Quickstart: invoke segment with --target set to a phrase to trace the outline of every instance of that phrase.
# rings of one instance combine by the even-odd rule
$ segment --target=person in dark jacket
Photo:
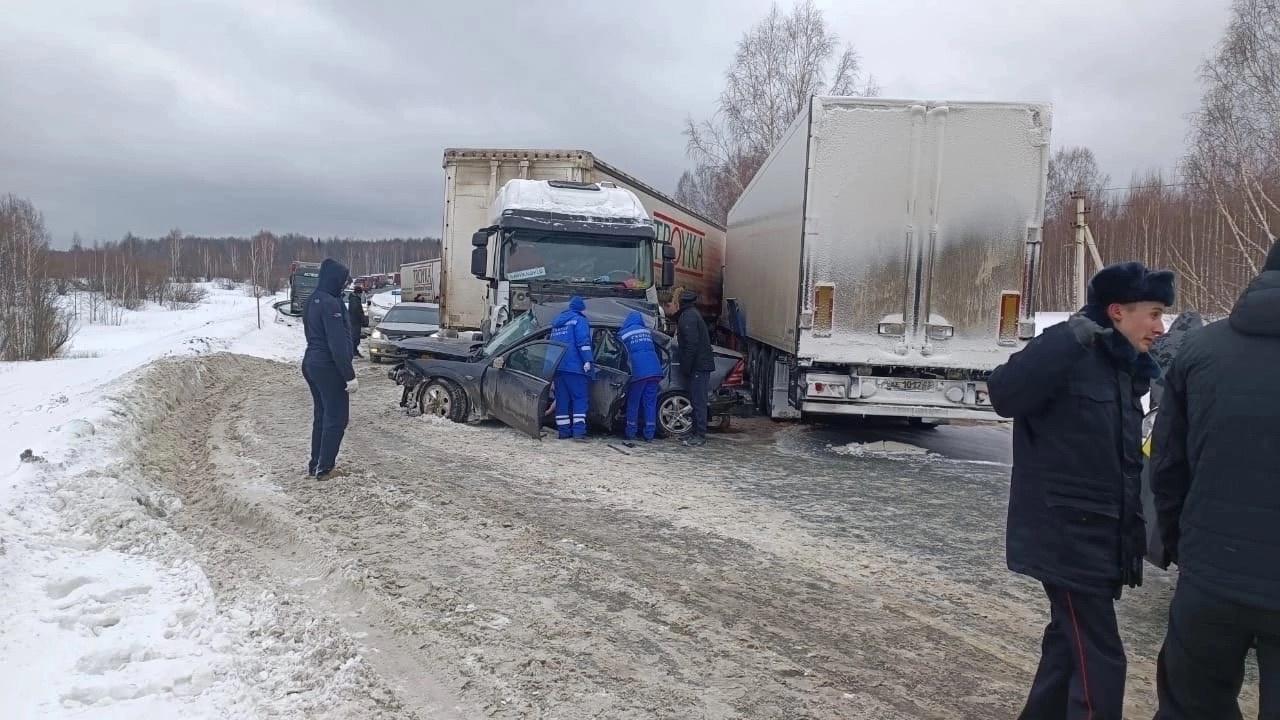
[[[626,440],[634,440],[642,429],[644,439],[647,443],[655,438],[657,426],[657,402],[660,384],[664,371],[655,346],[653,336],[639,311],[632,311],[626,318],[618,334],[628,352],[630,378],[627,393],[625,436]],[[643,424],[639,421],[643,415]]]
[[[1087,305],[1066,322],[1049,328],[991,374],[987,387],[996,413],[1014,420],[1012,473],[1006,539],[1007,567],[1042,582],[1050,603],[1050,621],[1043,635],[1041,661],[1021,718],[1121,719],[1127,662],[1113,607],[1123,587],[1140,585],[1146,533],[1140,500],[1142,399],[1159,370],[1147,352],[1164,330],[1163,312],[1174,300],[1174,276],[1168,271],[1151,271],[1137,262],[1110,266],[1098,272],[1089,283]]]
[[[320,480],[327,480],[333,471],[349,417],[349,395],[355,392],[358,386],[352,363],[351,326],[341,300],[341,293],[349,278],[349,270],[338,261],[328,257],[321,264],[317,287],[308,300],[303,319],[306,348],[301,368],[313,398],[313,419],[310,460],[308,464],[308,474]]]
[[[581,297],[575,296],[570,299],[569,307],[553,320],[550,339],[565,344],[566,350],[554,375],[554,383],[556,407],[556,422],[559,439],[586,439],[589,380],[594,375],[591,330],[585,314],[586,305]]]
[[[705,446],[707,429],[708,387],[710,374],[715,368],[713,351],[707,326],[696,306],[697,295],[690,291],[684,291],[679,298],[681,308],[677,314],[677,356],[685,387],[692,403],[694,427],[691,437],[685,441],[686,446]]]
[[[364,307],[364,299],[363,288],[357,284],[352,290],[348,298],[348,317],[351,327],[351,337],[353,348],[353,356],[358,357],[363,357],[359,351],[359,346],[363,327],[367,324],[367,320]]]
[[[1261,717],[1280,717],[1280,387],[1273,378],[1280,365],[1280,244],[1272,246],[1261,273],[1242,294],[1226,322],[1216,322],[1187,335],[1167,375],[1152,440],[1152,485],[1162,542],[1181,572],[1170,609],[1169,627],[1158,661],[1159,720],[1241,717],[1238,700],[1248,648],[1256,644],[1261,693]]]

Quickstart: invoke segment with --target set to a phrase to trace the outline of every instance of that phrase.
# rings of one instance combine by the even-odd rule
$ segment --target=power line
[[[1189,182],[1149,184],[1115,187],[1109,187],[1101,188],[1101,191],[1125,191],[1137,189],[1147,189],[1196,186],[1204,185],[1203,183],[1187,181]]]

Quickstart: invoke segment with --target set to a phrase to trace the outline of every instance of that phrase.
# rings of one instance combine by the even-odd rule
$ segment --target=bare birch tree
[[[1222,216],[1229,230],[1228,248],[1254,274],[1275,237],[1276,223],[1280,216],[1280,84],[1280,8],[1271,0],[1235,0],[1232,6],[1232,18],[1214,56],[1202,66],[1201,75],[1205,88],[1200,110],[1194,115],[1192,145],[1185,163],[1186,175],[1200,184],[1200,188]]]
[[[54,284],[47,273],[48,237],[43,217],[29,201],[11,195],[0,198],[0,360],[44,360],[57,355],[70,340],[74,327],[72,316],[60,303]]]
[[[828,28],[821,10],[810,0],[801,0],[785,15],[775,3],[765,17],[745,33],[740,40],[713,117],[702,121],[686,120],[687,151],[696,166],[681,177],[677,190],[677,199],[723,223],[727,213],[791,123],[814,95],[877,95],[879,90],[873,78],[862,73],[860,58],[851,45],[840,46],[839,36]]]

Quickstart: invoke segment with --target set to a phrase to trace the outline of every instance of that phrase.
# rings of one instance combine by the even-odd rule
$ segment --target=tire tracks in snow
[[[220,354],[179,364],[206,377],[161,430],[190,467],[165,477],[187,505],[174,522],[206,554],[209,576],[229,595],[267,588],[304,619],[357,637],[368,686],[392,690],[369,717],[743,718],[910,718],[999,717],[1017,713],[1034,669],[1043,604],[1029,586],[962,582],[875,536],[874,505],[859,516],[873,531],[836,534],[776,504],[734,493],[732,481],[832,469],[775,454],[768,446],[712,443],[723,452],[691,455],[661,446],[620,458],[602,445],[538,443],[500,426],[462,426],[396,413],[396,394],[378,368],[364,366],[340,463],[349,475],[321,484],[302,475],[309,439],[310,399],[295,366]],[[1144,687],[1130,697],[1129,712],[1140,715],[1151,708]],[[1139,684],[1147,681],[1146,658],[1135,670]]]

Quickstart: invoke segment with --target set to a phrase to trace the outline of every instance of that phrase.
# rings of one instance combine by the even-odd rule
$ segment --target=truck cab
[[[538,303],[563,301],[573,296],[622,298],[647,301],[655,314],[659,314],[658,289],[674,285],[675,247],[658,241],[655,225],[634,193],[611,182],[590,183],[561,180],[508,180],[490,206],[489,226],[477,230],[472,237],[471,273],[487,284],[485,332],[491,334]],[[655,265],[661,269],[655,279]]]

